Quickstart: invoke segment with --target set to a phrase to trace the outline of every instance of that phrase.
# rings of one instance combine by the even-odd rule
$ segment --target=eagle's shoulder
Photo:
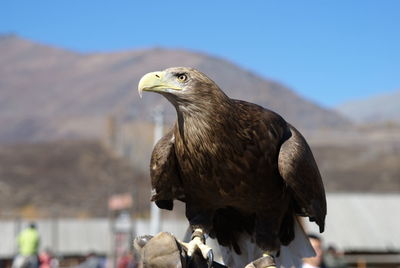
[[[151,160],[151,171],[155,171],[159,170],[159,167],[167,163],[169,158],[173,157],[174,151],[174,138],[175,140],[174,134],[172,130],[171,130],[165,134],[156,144],[153,150]]]
[[[300,215],[310,217],[311,221],[316,221],[320,228],[320,232],[323,232],[326,213],[326,198],[322,179],[317,165],[311,150],[305,139],[296,128],[290,125],[289,126],[290,133],[289,135],[280,148],[278,160],[278,166],[279,172],[285,182],[292,190],[298,207],[296,212]]]
[[[268,109],[256,104],[244,101],[238,100],[233,100],[236,107],[237,115],[237,120],[240,124],[240,130],[247,132],[252,133],[252,139],[255,139],[261,145],[265,143],[269,146],[275,147],[280,145],[285,136],[288,131],[288,124],[282,116],[272,110]]]
[[[174,142],[175,142],[174,131],[171,130],[158,141],[153,150],[150,165],[150,170],[151,182],[153,190],[152,201],[155,201],[159,208],[172,209],[174,199],[184,200],[184,197],[180,177],[179,166],[176,158]]]
[[[286,122],[281,115],[271,110],[260,105],[241,100],[237,100],[233,99],[233,102],[237,110],[241,113],[243,117],[248,117],[245,119],[249,119],[251,118],[257,120],[263,120],[265,124],[266,123],[271,124],[278,124],[284,126],[286,126]]]

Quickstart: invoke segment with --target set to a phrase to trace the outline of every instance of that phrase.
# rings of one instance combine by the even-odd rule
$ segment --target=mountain
[[[374,123],[391,122],[395,122],[400,123],[400,90],[398,90],[393,92],[379,95],[363,99],[351,101],[345,103],[337,107],[337,111],[343,115],[359,123]]]
[[[0,128],[0,142],[36,141],[53,140],[63,138],[98,138],[104,135],[106,117],[111,114],[121,118],[129,117],[135,120],[149,120],[155,106],[164,106],[167,119],[171,121],[176,117],[171,105],[167,104],[165,100],[155,94],[145,94],[143,100],[139,100],[136,88],[140,77],[145,73],[173,66],[191,66],[199,69],[214,79],[229,96],[254,102],[278,112],[301,130],[349,126],[349,121],[334,111],[326,109],[302,98],[289,89],[277,82],[265,79],[243,69],[228,61],[201,53],[178,50],[157,48],[109,53],[82,54],[31,42],[12,35],[0,36],[0,124],[5,127]]]
[[[399,140],[400,129],[397,125],[380,127],[368,126],[355,127],[335,111],[325,109],[300,97],[280,83],[262,78],[225,60],[200,53],[155,48],[114,53],[83,54],[34,43],[15,36],[1,36],[0,41],[0,141],[0,217],[30,216],[41,217],[59,216],[74,217],[107,216],[107,198],[114,194],[131,192],[133,196],[136,213],[144,215],[148,210],[150,191],[148,167],[153,141],[153,124],[150,120],[154,109],[160,106],[164,109],[168,124],[175,119],[175,112],[162,96],[146,93],[141,101],[137,93],[137,84],[141,76],[147,72],[178,65],[195,67],[209,75],[232,97],[255,102],[278,112],[304,132],[311,129],[318,130],[307,136],[319,166],[327,191],[400,192]],[[99,142],[98,138],[106,135],[108,148]]]

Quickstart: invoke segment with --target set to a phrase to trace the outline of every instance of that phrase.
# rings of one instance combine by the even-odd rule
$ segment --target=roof
[[[332,244],[343,250],[350,251],[400,251],[400,194],[373,194],[351,193],[331,193],[327,195],[328,216],[327,214],[325,233],[321,234],[326,245]],[[306,225],[307,230],[314,233],[318,233],[317,225],[308,222]]]

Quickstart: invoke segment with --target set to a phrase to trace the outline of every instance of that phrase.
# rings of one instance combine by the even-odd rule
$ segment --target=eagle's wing
[[[173,206],[173,200],[178,199],[184,202],[184,194],[179,175],[179,167],[176,159],[174,142],[175,140],[173,130],[171,130],[157,142],[153,150],[150,165],[151,185],[152,183],[153,192],[151,200],[155,202],[159,208],[172,210]]]
[[[321,233],[322,231],[323,233],[326,213],[326,204],[325,193],[322,180],[316,163],[310,148],[302,135],[292,126],[288,124],[288,137],[281,146],[278,159],[278,165],[279,173],[287,184],[293,191],[298,206],[296,212],[300,215],[310,217],[310,221],[315,221],[318,225]]]

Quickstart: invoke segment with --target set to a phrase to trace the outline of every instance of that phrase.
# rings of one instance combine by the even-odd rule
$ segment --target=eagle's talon
[[[209,250],[207,254],[207,260],[208,268],[211,268],[213,263],[214,257],[213,251],[211,250]]]
[[[192,258],[194,253],[198,250],[199,250],[202,256],[207,262],[209,268],[212,266],[213,260],[214,255],[212,249],[208,246],[204,244],[201,238],[196,236],[188,243],[183,242],[179,241],[181,245],[185,248],[187,252],[187,257]]]

